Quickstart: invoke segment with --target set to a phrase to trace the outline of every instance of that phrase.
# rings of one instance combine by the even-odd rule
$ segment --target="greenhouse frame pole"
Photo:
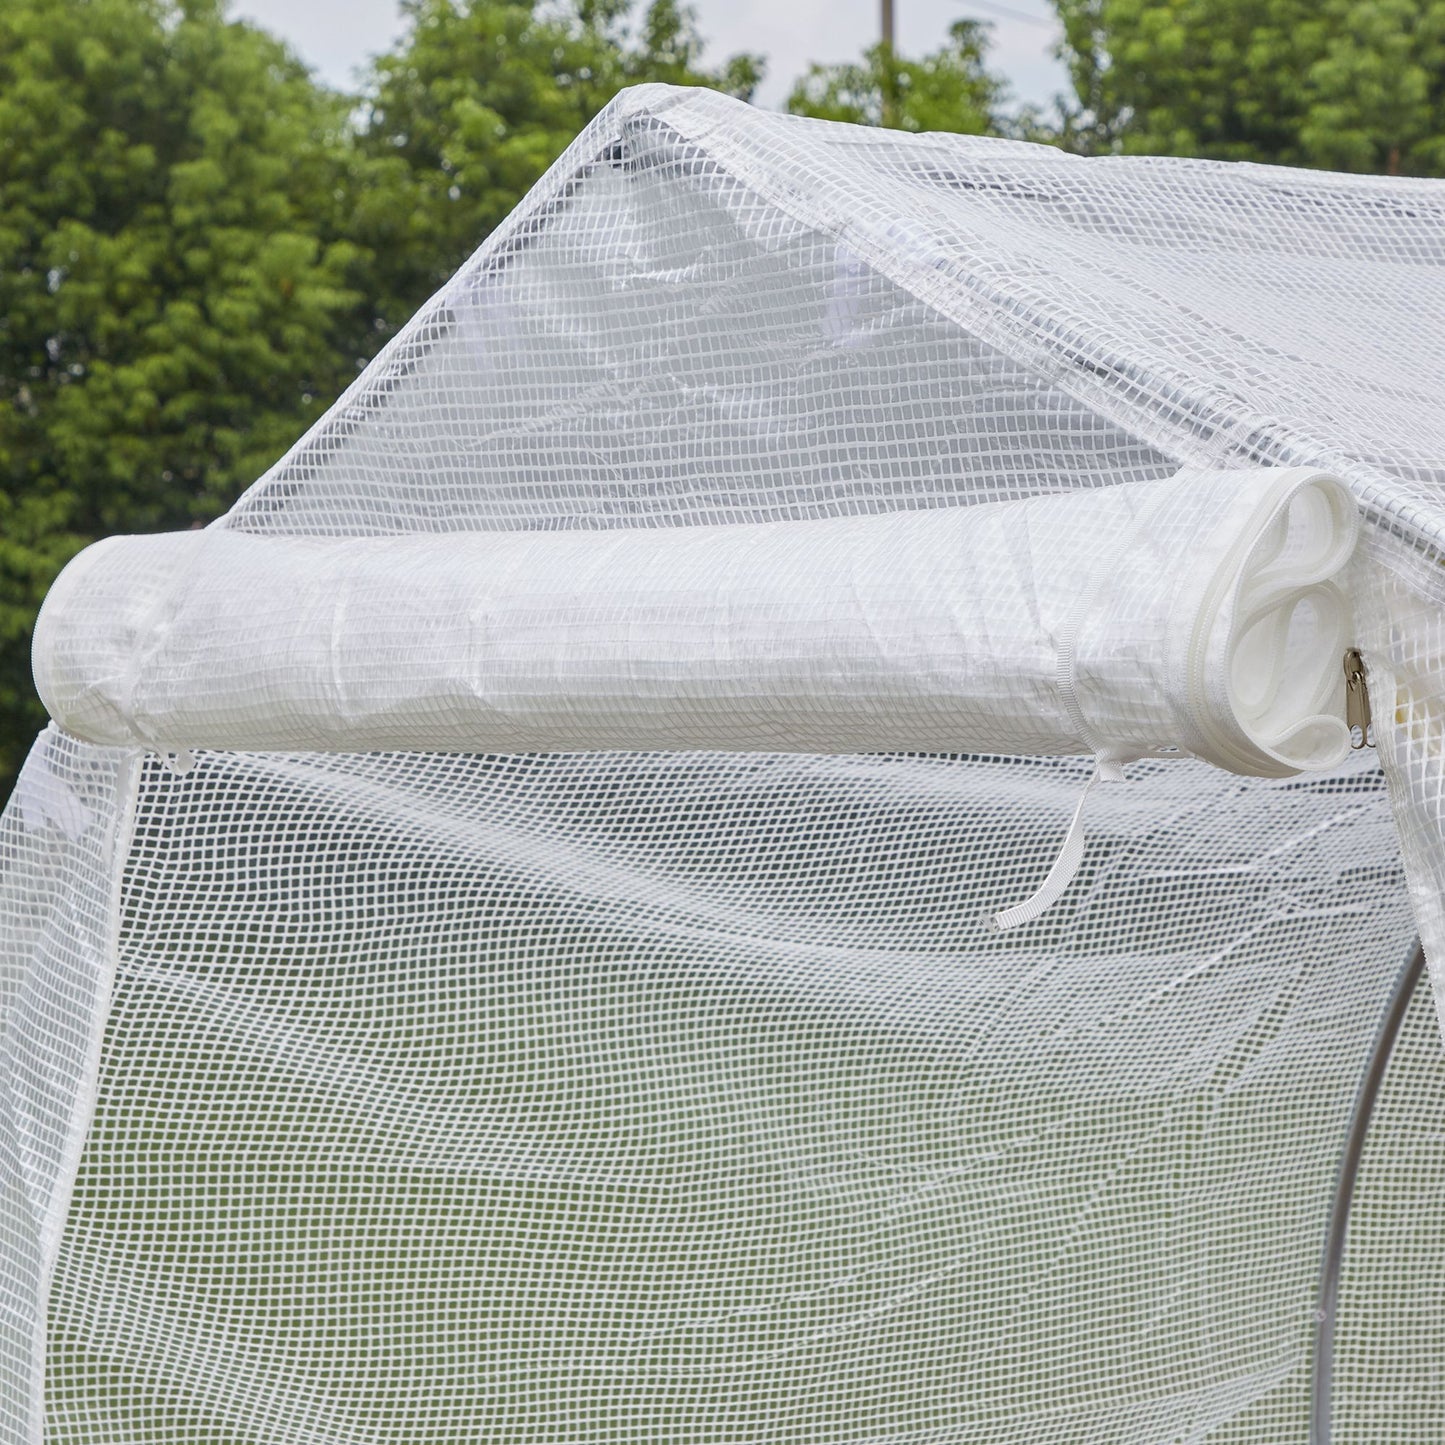
[[[1331,1203],[1316,1298],[1316,1325],[1311,1386],[1310,1445],[1331,1445],[1331,1411],[1339,1285],[1346,1245],[1350,1209],[1370,1121],[1399,1033],[1425,967],[1424,947],[1418,940],[1393,987],[1353,1103]]]

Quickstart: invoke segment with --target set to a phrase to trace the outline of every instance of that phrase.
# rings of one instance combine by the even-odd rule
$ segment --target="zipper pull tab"
[[[1346,686],[1346,720],[1350,731],[1352,749],[1357,750],[1374,746],[1371,707],[1363,660],[1358,649],[1352,648],[1344,652],[1343,663]]]

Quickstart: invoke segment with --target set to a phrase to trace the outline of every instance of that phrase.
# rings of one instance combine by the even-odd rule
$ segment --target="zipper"
[[[1350,733],[1352,750],[1358,750],[1374,746],[1371,705],[1363,659],[1358,649],[1350,648],[1344,652],[1343,665],[1346,687],[1346,720]]]

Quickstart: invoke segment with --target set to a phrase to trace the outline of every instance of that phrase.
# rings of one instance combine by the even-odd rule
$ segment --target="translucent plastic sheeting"
[[[1330,1387],[1333,1441],[1382,1445],[1412,1445],[1445,1438],[1445,1395],[1438,1362],[1445,1359],[1445,1250],[1440,1249],[1445,1230],[1445,1058],[1428,978],[1416,986],[1371,1116],[1349,1216],[1348,1242],[1341,1275]]]
[[[320,423],[240,500],[226,524],[249,531],[346,535],[484,528],[670,526],[959,504],[1169,474],[1180,466],[1312,465],[1344,477],[1370,507],[1431,535],[1445,535],[1445,334],[1432,320],[1445,312],[1445,186],[1437,181],[1156,157],[1077,157],[1054,148],[959,135],[907,135],[762,112],[702,88],[640,87],[621,95]]]
[[[891,750],[1093,754],[1118,762],[1159,750],[1186,751],[1237,773],[1275,775],[1338,764],[1348,750],[1341,655],[1352,639],[1348,601],[1339,586],[1358,533],[1353,501],[1338,480],[1301,470],[1182,473],[1171,479],[944,512],[616,533],[496,533],[357,540],[261,538],[224,530],[104,541],[75,560],[50,594],[35,638],[36,680],[54,718],[93,742],[243,749],[550,751],[671,748],[835,753]]]
[[[1368,519],[1372,558],[1393,538],[1400,567],[1361,577],[1356,598],[1373,593],[1366,669],[1387,668],[1406,700],[1376,712],[1414,902],[1438,992],[1445,992],[1445,732],[1431,720],[1442,696],[1438,574],[1445,559],[1445,328],[1445,186],[1438,181],[1157,157],[1078,157],[1047,147],[952,135],[907,136],[759,112],[702,89],[647,86],[622,94],[578,139],[524,203],[390,345],[334,409],[240,500],[223,525],[251,533],[343,536],[461,530],[659,528],[956,506],[1170,475],[1181,466],[1311,466],[1344,478]],[[1409,626],[1381,625],[1386,606]]]
[[[1370,659],[1372,700],[1380,758],[1391,785],[1391,797],[1412,900],[1431,965],[1431,979],[1440,1016],[1445,1022],[1445,972],[1434,964],[1445,947],[1445,552],[1416,538],[1371,529],[1357,558],[1356,619],[1360,644]]]

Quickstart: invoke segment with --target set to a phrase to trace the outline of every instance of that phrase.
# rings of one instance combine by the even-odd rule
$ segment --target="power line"
[[[1035,14],[1031,14],[991,0],[968,0],[967,8],[983,10],[1007,18],[1054,30],[1055,22]]]

